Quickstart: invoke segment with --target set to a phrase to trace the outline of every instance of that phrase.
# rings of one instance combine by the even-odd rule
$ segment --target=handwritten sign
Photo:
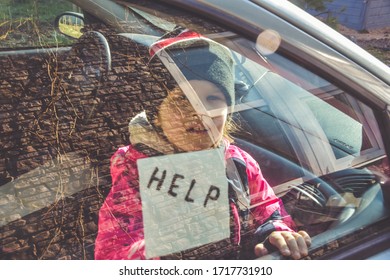
[[[228,188],[222,149],[217,149],[147,158],[137,161],[140,179],[140,190],[142,205],[146,254],[147,258],[166,255],[224,239],[230,235],[229,224]]]

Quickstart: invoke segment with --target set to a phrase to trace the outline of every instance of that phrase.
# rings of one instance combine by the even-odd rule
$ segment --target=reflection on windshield
[[[91,187],[91,172],[89,164],[81,158],[77,158],[77,155],[73,153],[62,157],[57,160],[49,161],[27,173],[16,178],[12,181],[0,187],[0,197],[4,200],[0,207],[0,226],[3,226],[11,222],[22,218],[34,212],[50,206],[57,203],[61,200],[85,189]]]

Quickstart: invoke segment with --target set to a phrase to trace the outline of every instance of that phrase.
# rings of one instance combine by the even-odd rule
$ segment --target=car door
[[[77,122],[83,119],[86,123],[90,105],[84,102],[82,96],[88,99],[88,94],[95,89],[97,83],[93,72],[89,71],[94,62],[90,60],[88,65],[80,62],[88,57],[88,52],[81,56],[80,40],[75,40],[82,34],[77,32],[83,27],[82,16],[71,24],[76,30],[74,38],[61,34],[54,23],[57,16],[63,12],[70,11],[80,14],[80,10],[69,1],[23,1],[17,5],[7,2],[0,5],[7,13],[2,16],[0,47],[0,59],[1,65],[0,76],[1,114],[2,118],[0,163],[1,169],[1,199],[0,222],[2,241],[0,253],[2,259],[20,259],[59,258],[58,253],[67,246],[60,240],[74,243],[78,234],[77,223],[62,222],[55,213],[70,212],[65,202],[71,196],[88,188],[91,170],[88,159],[80,153],[73,153],[71,147],[75,139],[71,140]],[[57,238],[60,227],[71,235],[66,238],[59,238],[61,245],[47,246]],[[89,254],[79,248],[88,245],[84,244],[74,250],[82,254],[75,258],[84,258]],[[63,81],[77,81],[77,87],[70,90]],[[68,97],[71,90],[76,98]],[[92,214],[86,220],[95,219]],[[58,209],[52,213],[51,207]],[[68,20],[66,14],[62,20]]]

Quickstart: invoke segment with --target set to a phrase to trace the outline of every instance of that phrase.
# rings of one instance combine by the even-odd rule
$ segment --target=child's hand
[[[294,259],[299,259],[308,255],[308,248],[311,243],[311,239],[309,235],[304,231],[295,232],[279,231],[275,231],[270,234],[267,238],[270,244],[277,248],[283,256],[291,257]],[[264,243],[260,243],[255,246],[255,253],[257,257],[261,257],[269,253],[269,252]]]

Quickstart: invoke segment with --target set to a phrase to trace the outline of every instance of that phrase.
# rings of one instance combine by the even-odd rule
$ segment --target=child
[[[132,120],[130,127],[131,145],[121,148],[112,156],[111,163],[112,187],[99,213],[99,229],[95,245],[95,259],[145,259],[145,242],[137,160],[153,156],[165,155],[198,151],[222,147],[224,150],[227,169],[227,179],[229,183],[229,196],[231,235],[225,240],[160,257],[169,259],[176,258],[185,259],[242,258],[246,259],[265,255],[272,246],[284,255],[297,259],[307,255],[311,237],[304,231],[294,232],[292,220],[284,211],[280,201],[262,175],[258,164],[250,155],[233,144],[229,132],[230,122],[227,114],[234,104],[234,80],[233,60],[229,51],[221,45],[187,30],[182,30],[174,37],[166,37],[152,45],[150,49],[151,59],[149,65],[155,79],[164,81],[167,94],[156,103],[149,104],[145,103],[145,111]],[[178,83],[173,85],[168,82],[172,78],[164,77],[163,71],[153,69],[162,69],[161,61]],[[234,180],[232,173],[239,173],[239,180]],[[231,172],[232,165],[236,172]]]

